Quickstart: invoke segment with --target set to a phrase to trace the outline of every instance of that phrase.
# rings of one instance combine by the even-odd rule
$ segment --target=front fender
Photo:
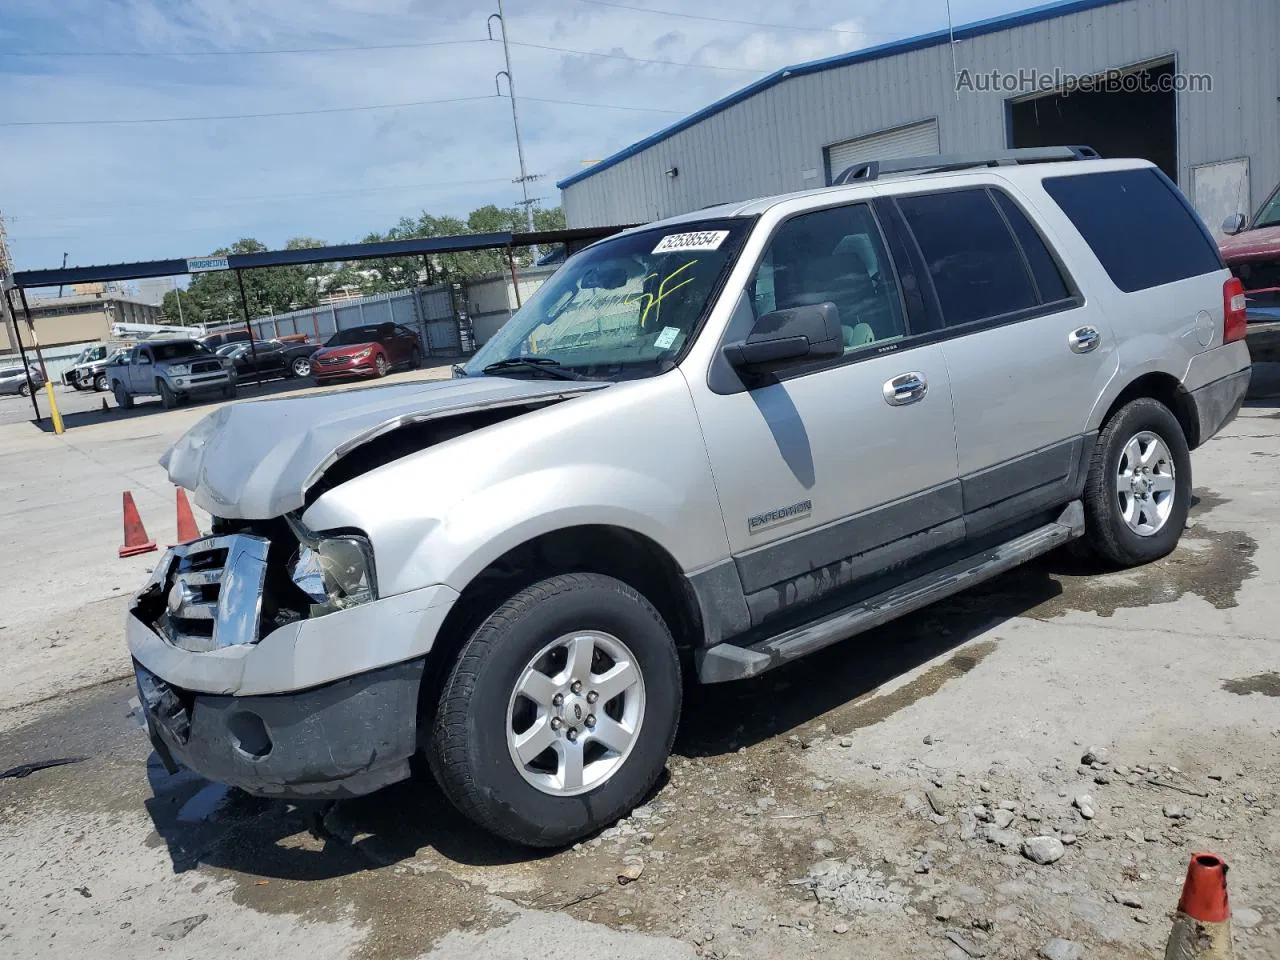
[[[619,527],[647,537],[669,551],[681,569],[692,570],[727,555],[728,548],[720,515],[692,492],[654,476],[612,466],[578,464],[541,470],[478,490],[449,509],[447,517],[410,548],[388,586],[388,593],[429,582],[446,584],[461,592],[482,570],[505,553],[537,537],[571,527],[601,525]],[[567,496],[567,491],[582,491],[586,496]]]

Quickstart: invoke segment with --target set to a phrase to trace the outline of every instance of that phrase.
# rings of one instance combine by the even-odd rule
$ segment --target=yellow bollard
[[[45,385],[50,407],[51,416],[54,426],[55,434],[60,435],[64,433],[64,426],[57,405],[52,382],[46,381]]]

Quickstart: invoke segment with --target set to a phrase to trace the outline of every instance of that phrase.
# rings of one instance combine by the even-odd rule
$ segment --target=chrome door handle
[[[912,372],[895,377],[884,384],[883,389],[883,395],[886,402],[893,406],[903,406],[920,401],[926,396],[928,389],[927,381],[923,373],[917,372]]]
[[[1069,344],[1072,351],[1078,354],[1088,353],[1097,348],[1101,342],[1101,335],[1097,329],[1091,326],[1084,326],[1072,332],[1069,337]]]

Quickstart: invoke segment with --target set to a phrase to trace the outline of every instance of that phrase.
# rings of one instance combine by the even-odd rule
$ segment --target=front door
[[[781,224],[743,295],[728,337],[744,335],[737,328],[775,310],[829,301],[838,308],[845,342],[844,357],[780,374],[777,382],[752,388],[734,376],[728,386],[690,380],[733,553],[754,623],[892,569],[963,536],[949,380],[941,346],[913,343],[895,272],[874,215],[865,203],[803,213]]]
[[[947,336],[942,345],[952,382],[959,468],[970,535],[974,537],[1056,506],[1078,495],[1089,450],[1083,435],[1092,407],[1119,365],[1114,336],[1097,306],[1081,298],[1018,201],[1002,189],[975,188],[896,198],[927,265]]]

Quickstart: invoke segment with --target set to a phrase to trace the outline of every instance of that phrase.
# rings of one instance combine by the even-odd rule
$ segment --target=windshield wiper
[[[490,363],[483,368],[482,372],[487,375],[520,368],[547,374],[558,379],[573,380],[587,380],[591,379],[585,375],[563,368],[559,361],[549,357],[523,355]]]

